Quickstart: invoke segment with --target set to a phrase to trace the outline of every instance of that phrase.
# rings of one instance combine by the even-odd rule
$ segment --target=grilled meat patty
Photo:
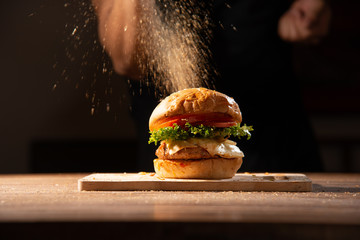
[[[158,149],[157,149],[155,153],[158,158],[161,159],[166,159],[170,160],[183,159],[181,160],[188,159],[203,159],[214,158],[218,158],[218,156],[213,156],[205,149],[201,147],[190,147],[184,148],[176,152],[177,153],[170,154],[165,142],[162,142]]]

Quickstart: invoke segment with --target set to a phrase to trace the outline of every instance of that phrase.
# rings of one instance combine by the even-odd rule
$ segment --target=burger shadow
[[[313,184],[313,192],[329,192],[346,193],[360,193],[360,187],[338,187],[326,186],[319,184]]]

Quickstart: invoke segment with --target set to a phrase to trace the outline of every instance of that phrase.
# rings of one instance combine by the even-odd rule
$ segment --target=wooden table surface
[[[307,174],[313,181],[313,192],[301,192],[297,193],[281,192],[212,192],[130,191],[106,192],[79,192],[77,186],[77,180],[87,175],[85,174],[33,174],[31,175],[0,175],[0,222],[107,222],[222,222],[267,223],[325,224],[360,225],[360,174]]]

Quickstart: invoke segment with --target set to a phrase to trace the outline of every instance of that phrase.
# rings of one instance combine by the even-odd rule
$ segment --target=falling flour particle
[[[78,27],[75,27],[72,32],[71,35],[74,36],[76,34]]]

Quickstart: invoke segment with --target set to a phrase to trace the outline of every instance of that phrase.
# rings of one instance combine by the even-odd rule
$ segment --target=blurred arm
[[[98,31],[100,40],[106,51],[109,55],[111,57],[114,69],[117,73],[135,78],[139,78],[139,72],[134,58],[134,54],[136,50],[136,36],[137,32],[138,10],[137,6],[138,4],[138,0],[92,0],[98,19]]]
[[[280,18],[278,26],[278,33],[281,38],[285,41],[291,42],[306,43],[311,43],[316,44],[324,37],[328,34],[330,21],[331,17],[331,10],[329,6],[325,0],[295,0],[292,4],[289,10]]]

